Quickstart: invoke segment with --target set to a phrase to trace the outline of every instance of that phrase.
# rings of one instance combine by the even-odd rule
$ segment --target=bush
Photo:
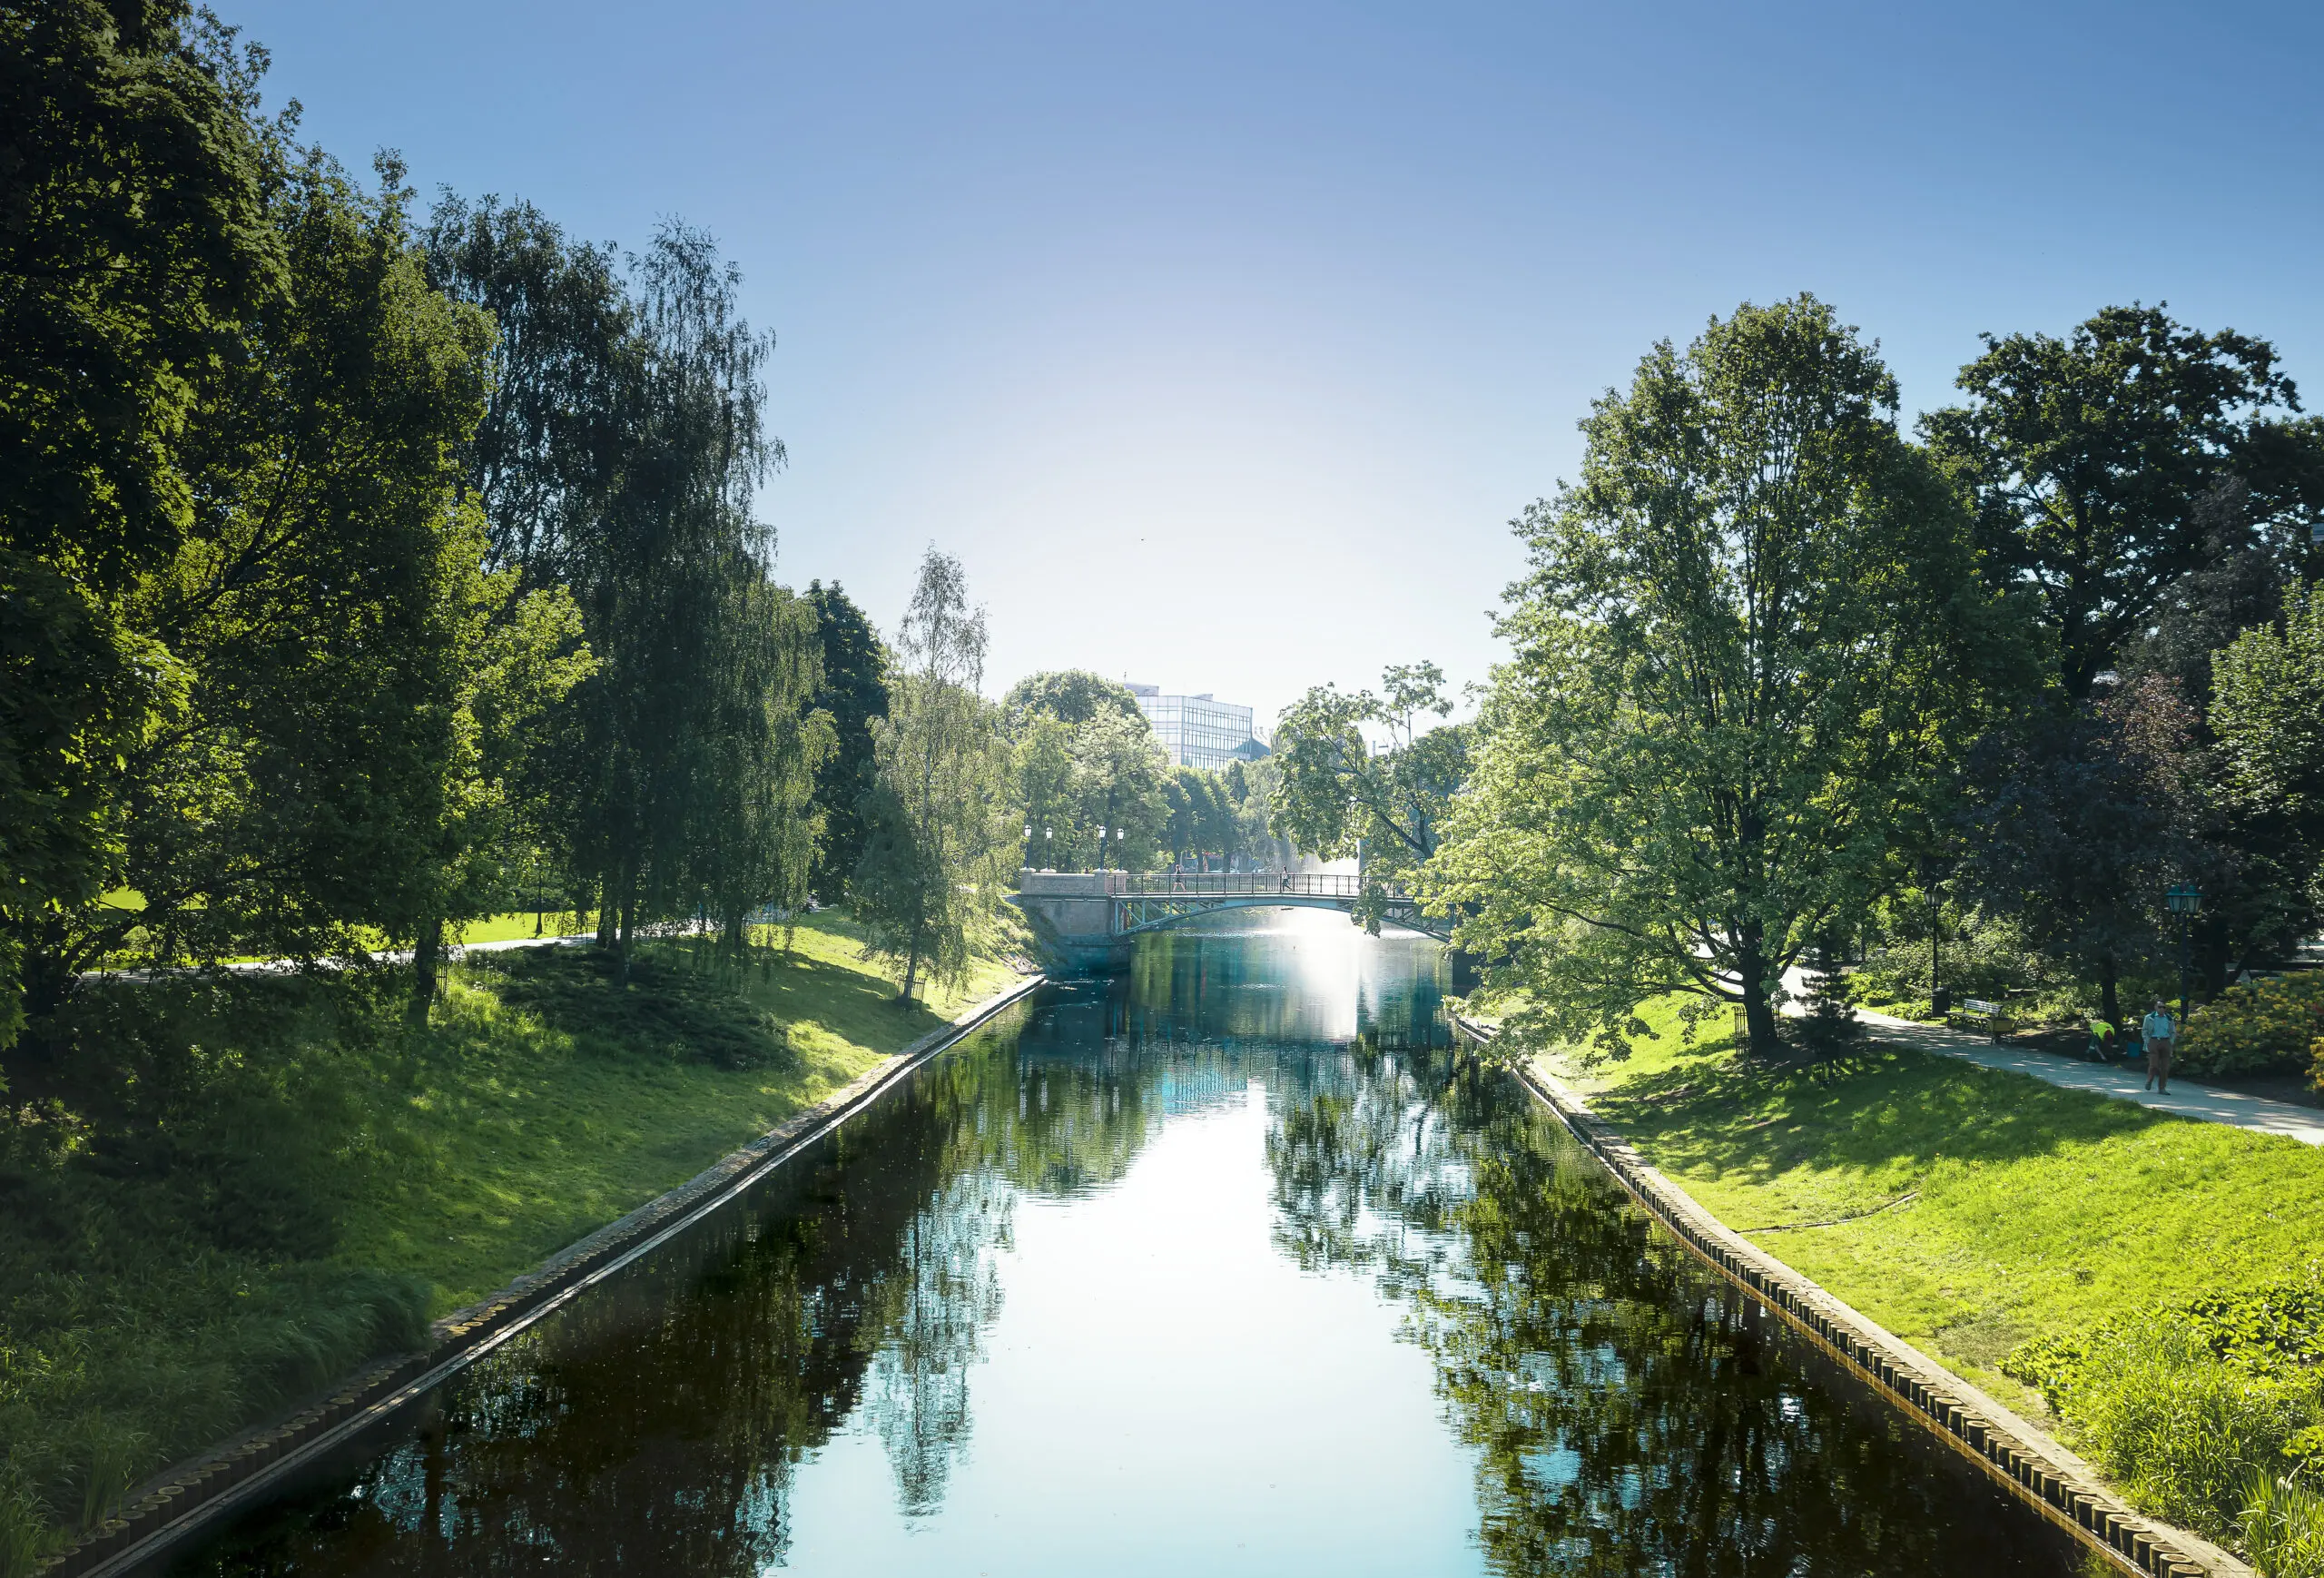
[[[2324,1570],[2296,1564],[2300,1514],[2290,1492],[2269,1491],[2264,1509],[2253,1500],[2260,1480],[2312,1490],[2324,1475],[2324,1397],[2319,1397],[2316,1367],[2324,1356],[2324,1271],[2312,1265],[2301,1277],[2240,1295],[2209,1296],[2133,1319],[2109,1321],[2077,1338],[2047,1337],[2021,1346],[2002,1364],[2004,1372],[2036,1388],[2075,1429],[2083,1449],[2142,1508],[2215,1539],[2233,1539],[2258,1510],[2290,1564],[2266,1571],[2324,1575]]]
[[[2177,1055],[2181,1070],[2191,1075],[2298,1071],[2308,1065],[2313,1042],[2324,1033],[2324,971],[2301,973],[2232,985],[2215,1001],[2191,1011]]]

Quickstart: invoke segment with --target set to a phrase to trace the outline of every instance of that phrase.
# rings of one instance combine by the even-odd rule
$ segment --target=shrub
[[[2324,1468],[2324,1398],[2319,1398],[2316,1365],[2324,1355],[2324,1273],[2312,1265],[2301,1277],[2240,1295],[2211,1296],[2132,1319],[2108,1321],[2076,1338],[2047,1337],[2022,1346],[2003,1363],[2004,1372],[2037,1388],[2078,1431],[2083,1447],[2138,1505],[2214,1538],[2230,1538],[2248,1519],[2256,1477],[2309,1483]],[[2289,1491],[2267,1504],[2290,1518]],[[2281,1571],[2306,1573],[2313,1569],[2287,1565]]]
[[[2324,1033],[2324,971],[2302,973],[2237,984],[2191,1014],[2177,1054],[2182,1070],[2194,1075],[2299,1070],[2308,1062],[2313,1042]]]

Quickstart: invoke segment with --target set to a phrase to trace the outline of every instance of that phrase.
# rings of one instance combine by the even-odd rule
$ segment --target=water
[[[1683,1255],[1522,1093],[1448,1054],[1433,943],[1363,939],[1335,915],[1247,913],[1147,942],[1128,981],[1068,989],[972,1038],[733,1212],[494,1356],[293,1497],[252,1514],[177,1568],[196,1574],[2057,1574],[2086,1570],[2070,1542],[1856,1386]]]

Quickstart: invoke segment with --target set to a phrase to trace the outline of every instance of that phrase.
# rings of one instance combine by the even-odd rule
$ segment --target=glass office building
[[[1220,771],[1236,761],[1247,761],[1268,754],[1253,732],[1253,708],[1217,701],[1212,695],[1167,695],[1152,685],[1130,685],[1132,692],[1167,752],[1178,764]]]

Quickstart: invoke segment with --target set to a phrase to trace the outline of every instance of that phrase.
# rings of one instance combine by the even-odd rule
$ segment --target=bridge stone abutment
[[[1118,930],[1117,900],[1128,887],[1128,873],[1118,870],[1087,873],[1064,873],[1028,869],[1019,873],[1019,892],[1012,898],[1030,923],[1049,965],[1064,971],[1080,973],[1097,972],[1127,967],[1132,944]]]

